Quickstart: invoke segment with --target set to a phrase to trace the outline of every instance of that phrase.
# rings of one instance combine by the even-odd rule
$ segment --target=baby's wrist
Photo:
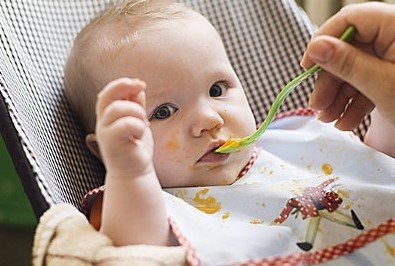
[[[147,178],[151,176],[156,178],[156,173],[155,171],[152,163],[150,163],[150,164],[143,168],[139,169],[123,169],[111,168],[107,168],[106,178],[119,179],[130,179]]]

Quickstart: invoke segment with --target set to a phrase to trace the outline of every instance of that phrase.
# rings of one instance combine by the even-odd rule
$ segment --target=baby
[[[190,210],[179,202],[173,209],[182,210],[179,214],[169,207],[175,199],[162,196],[162,188],[190,187],[189,193],[196,194],[192,201],[205,202],[204,196],[208,190],[198,190],[203,186],[212,188],[212,192],[222,193],[220,187],[224,188],[223,197],[230,197],[238,195],[227,189],[243,181],[239,178],[245,174],[256,159],[257,153],[253,146],[236,153],[220,154],[213,151],[231,137],[244,137],[255,131],[256,125],[241,84],[227,57],[222,41],[213,26],[201,15],[181,4],[164,1],[135,0],[119,4],[104,11],[85,27],[76,38],[66,65],[65,74],[66,94],[72,107],[87,131],[86,144],[93,153],[102,160],[106,168],[105,193],[93,203],[90,215],[92,224],[114,241],[115,245],[143,244],[171,246],[179,244],[167,217],[174,218],[182,230],[188,231],[187,227],[201,218],[182,224],[183,216],[187,221]],[[303,218],[325,217],[330,221],[354,227],[351,234],[363,227],[355,213],[345,214],[338,211],[341,201],[337,192],[325,193],[326,186],[338,180],[334,178],[315,183],[314,187],[326,202],[325,208],[312,199],[315,207],[307,214],[300,208],[288,204],[281,213],[287,198],[291,198],[292,194],[286,192],[284,197],[273,203],[273,211],[266,211],[271,220],[290,209],[295,208],[303,213]],[[307,245],[298,245],[308,251],[312,246],[319,223],[317,219],[308,225],[311,234],[306,237]],[[315,125],[311,118],[302,118],[296,125],[309,125],[301,130],[303,136],[323,127]],[[247,177],[264,171],[265,157],[270,162],[270,155],[265,153],[249,172]],[[290,233],[281,226],[268,226],[259,233],[264,237],[274,232],[284,236]],[[280,188],[278,184],[261,183],[265,196]],[[245,231],[246,239],[253,238],[257,233],[255,228],[249,227]],[[285,245],[289,239],[285,238],[272,247],[273,251]],[[244,184],[253,184],[253,180],[243,177]],[[286,217],[280,216],[275,220],[279,223],[286,221]],[[212,198],[210,208],[220,206]],[[336,208],[327,207],[328,202],[337,203]],[[305,195],[310,189],[301,189],[298,193]],[[392,171],[383,169],[381,174],[386,175]],[[291,144],[284,157],[294,149]],[[318,148],[310,154],[317,157]],[[287,180],[280,176],[275,182]],[[304,187],[311,187],[310,183],[303,182]],[[268,240],[260,237],[256,243]],[[222,209],[228,200],[223,198]],[[180,197],[181,190],[173,190]],[[281,160],[273,159],[276,163],[281,164]],[[294,169],[286,173],[298,173]],[[328,176],[333,170],[325,170]],[[262,252],[261,256],[273,254]],[[298,196],[292,201],[299,202]],[[284,126],[288,130],[294,126]],[[325,169],[332,167],[326,163]],[[194,206],[202,210],[204,206]],[[255,223],[263,223],[258,219]]]
[[[171,242],[165,209],[161,197],[161,187],[175,187],[232,184],[252,154],[252,148],[233,154],[220,154],[212,152],[230,137],[242,137],[250,134],[256,129],[254,118],[239,80],[229,61],[220,37],[213,27],[203,16],[180,4],[155,1],[129,1],[103,13],[82,30],[76,39],[66,67],[65,83],[70,104],[79,116],[87,131],[86,143],[93,153],[103,160],[106,167],[106,189],[100,230],[111,237],[117,245],[141,243],[167,245]],[[94,107],[96,103],[96,121]],[[147,201],[147,195],[153,196]]]

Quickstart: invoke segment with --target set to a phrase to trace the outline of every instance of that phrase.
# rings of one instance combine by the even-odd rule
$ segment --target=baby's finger
[[[128,117],[123,117],[117,120],[108,127],[107,129],[111,131],[111,134],[112,138],[116,139],[116,138],[125,140],[130,141],[128,140],[134,139],[138,140],[142,138],[147,127],[146,123],[142,120],[134,117],[126,116]]]
[[[334,121],[339,118],[346,109],[347,105],[352,98],[354,97],[357,92],[355,89],[348,84],[344,84],[343,87],[338,90],[335,98],[331,104],[330,106],[320,112],[317,118],[322,121],[325,122],[330,122]]]
[[[316,82],[314,90],[311,96],[310,95],[309,107],[316,110],[322,110],[327,108],[334,100],[337,94],[337,90],[341,87],[344,86],[345,82],[336,76],[327,71],[323,70],[319,72]],[[359,49],[368,53],[373,53],[371,46],[354,42],[353,45]]]
[[[378,102],[380,94],[379,91],[382,93],[391,90],[391,80],[393,80],[393,71],[394,65],[369,54],[363,52],[349,44],[328,36],[323,36],[321,37],[317,37],[309,46],[310,54],[311,58],[315,54],[315,59],[322,68],[348,83],[352,85],[368,97],[374,102]]]
[[[310,97],[309,102],[309,107],[316,110],[322,110],[328,108],[332,104],[336,97],[340,88],[344,83],[328,72],[322,70],[319,74],[315,83],[314,90]]]
[[[129,100],[134,101],[144,106],[146,101],[141,98],[145,98],[145,94],[141,92],[145,89],[146,85],[144,82],[138,79],[123,78],[119,78],[111,82],[105,86],[103,90],[99,93],[96,105],[96,112],[97,116],[101,116],[104,109],[107,106],[112,102],[116,100]]]
[[[102,115],[101,124],[101,125],[106,126],[123,117],[128,116],[135,117],[144,121],[148,124],[148,121],[145,109],[140,105],[136,103],[128,101],[120,100],[116,100],[108,105],[104,110]]]
[[[347,107],[346,111],[342,115],[335,124],[335,128],[336,127],[341,130],[352,130],[358,127],[364,117],[368,115],[375,107],[373,103],[361,93],[358,93],[352,100]]]

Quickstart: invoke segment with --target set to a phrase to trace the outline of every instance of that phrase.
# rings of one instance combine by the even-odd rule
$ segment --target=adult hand
[[[363,118],[376,107],[378,113],[385,121],[395,126],[395,5],[373,2],[368,3],[348,5],[327,21],[317,32],[310,42],[300,64],[306,68],[317,62],[325,71],[321,71],[318,76],[315,87],[310,99],[310,107],[320,111],[319,119],[325,122],[331,122],[337,120],[336,127],[343,130],[351,130],[357,127]],[[350,25],[355,25],[357,33],[351,43],[346,43],[333,36],[339,36]]]

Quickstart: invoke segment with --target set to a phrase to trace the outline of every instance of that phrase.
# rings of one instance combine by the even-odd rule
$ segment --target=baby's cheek
[[[180,150],[181,148],[180,139],[178,130],[174,130],[171,132],[165,132],[162,130],[158,132],[153,131],[154,142],[155,148],[155,155],[156,159],[162,159],[162,157],[167,157],[169,160],[169,157],[174,157],[174,154]]]
[[[165,135],[159,136],[155,139],[155,144],[154,161],[156,168],[156,172],[160,171],[163,173],[169,172],[169,169],[173,169],[176,165],[182,162],[182,157],[181,159],[180,153],[182,150],[182,146],[181,144],[178,130],[175,130]]]
[[[235,135],[242,136],[246,136],[253,133],[256,129],[256,123],[253,115],[247,104],[245,105],[235,104],[232,108],[228,108],[224,114],[225,121],[227,125],[232,131]]]

